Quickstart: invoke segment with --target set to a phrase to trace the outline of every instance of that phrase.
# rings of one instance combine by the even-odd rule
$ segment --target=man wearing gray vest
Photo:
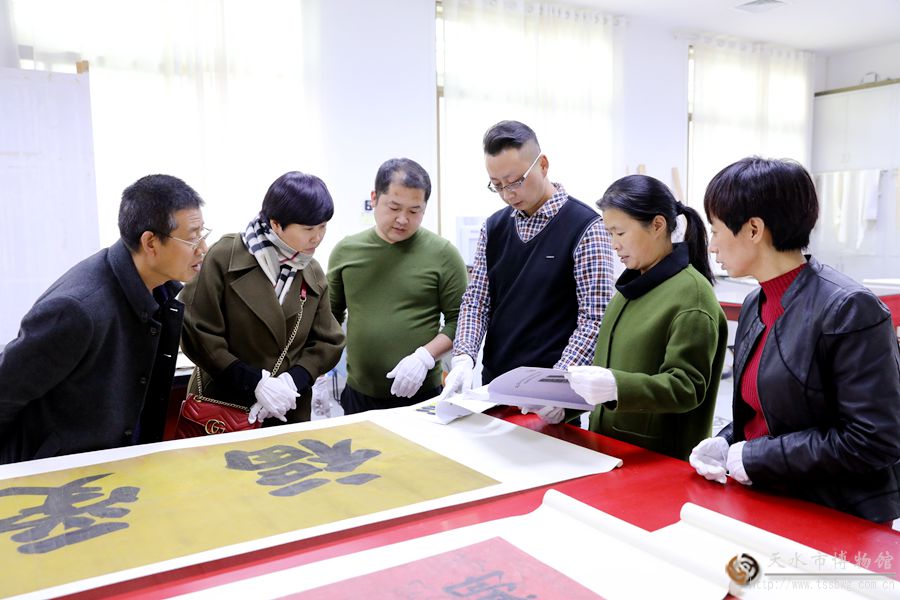
[[[487,131],[483,140],[486,168],[489,178],[488,188],[510,205],[490,216],[481,230],[469,284],[462,300],[451,365],[442,398],[471,388],[475,360],[484,337],[482,383],[488,383],[498,375],[522,365],[564,369],[571,365],[587,365],[592,363],[600,321],[613,292],[613,249],[601,217],[592,208],[568,195],[562,185],[548,179],[549,160],[541,150],[534,130],[519,121],[501,121]],[[539,413],[548,422],[558,422],[564,414],[561,409],[546,409]]]

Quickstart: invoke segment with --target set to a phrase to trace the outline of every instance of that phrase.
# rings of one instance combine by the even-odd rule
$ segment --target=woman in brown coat
[[[326,276],[312,255],[324,236],[327,222],[333,215],[333,200],[320,178],[298,172],[288,172],[277,179],[267,191],[260,212],[241,234],[226,234],[209,249],[199,275],[186,286],[181,296],[186,308],[182,344],[184,352],[201,370],[203,395],[250,408],[249,421],[268,419],[263,425],[307,421],[310,417],[311,387],[316,378],[330,370],[338,362],[344,343],[344,334],[331,312]],[[196,370],[188,390],[197,392]]]

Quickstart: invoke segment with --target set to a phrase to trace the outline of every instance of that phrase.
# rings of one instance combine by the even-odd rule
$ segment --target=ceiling
[[[734,8],[749,0],[574,0],[575,3],[599,8],[608,13],[656,21],[681,33],[709,33],[730,35],[754,41],[768,42],[827,55],[900,42],[900,0],[782,0],[785,4],[764,12],[754,13]]]

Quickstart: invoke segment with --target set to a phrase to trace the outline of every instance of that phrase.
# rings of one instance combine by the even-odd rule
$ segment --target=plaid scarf
[[[271,228],[270,224],[258,215],[248,224],[246,230],[240,235],[246,248],[254,255],[262,269],[274,286],[275,295],[282,305],[296,274],[307,266],[313,257],[295,250],[283,241]]]

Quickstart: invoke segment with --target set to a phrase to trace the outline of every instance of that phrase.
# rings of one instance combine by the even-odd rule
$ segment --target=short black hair
[[[136,252],[141,246],[140,238],[146,230],[160,236],[167,236],[178,227],[174,213],[180,210],[199,208],[205,204],[197,192],[182,180],[174,176],[162,174],[154,174],[142,177],[123,191],[118,216],[118,225],[121,238],[129,251]]]
[[[260,213],[263,221],[275,220],[283,227],[293,224],[308,225],[316,225],[329,221],[335,212],[333,200],[324,182],[316,176],[293,170],[282,175],[272,183],[265,194]]]
[[[375,189],[376,197],[380,196],[388,191],[396,175],[402,178],[396,182],[404,187],[423,190],[424,194],[424,201],[428,201],[431,191],[431,181],[427,172],[419,163],[407,158],[393,158],[384,162],[378,169],[375,180]]]
[[[483,138],[484,153],[491,156],[496,156],[508,148],[519,149],[528,142],[533,141],[540,152],[540,146],[535,133],[530,127],[518,121],[510,120],[505,120],[497,123],[488,129]]]
[[[706,229],[701,217],[695,210],[677,201],[667,186],[657,179],[646,175],[637,174],[624,177],[614,182],[596,203],[601,210],[618,209],[647,227],[658,214],[665,219],[667,230],[670,234],[675,230],[677,217],[680,213],[685,216],[687,225],[684,240],[687,245],[690,263],[702,275],[713,284],[714,280],[709,261]]]
[[[796,161],[788,159],[766,159],[755,156],[742,159],[722,169],[708,184],[704,199],[704,208],[708,219],[718,218],[736,235],[751,217],[761,218],[772,235],[773,246],[779,251],[801,250],[808,247],[811,232],[817,222],[819,207],[814,184],[807,170]]]

